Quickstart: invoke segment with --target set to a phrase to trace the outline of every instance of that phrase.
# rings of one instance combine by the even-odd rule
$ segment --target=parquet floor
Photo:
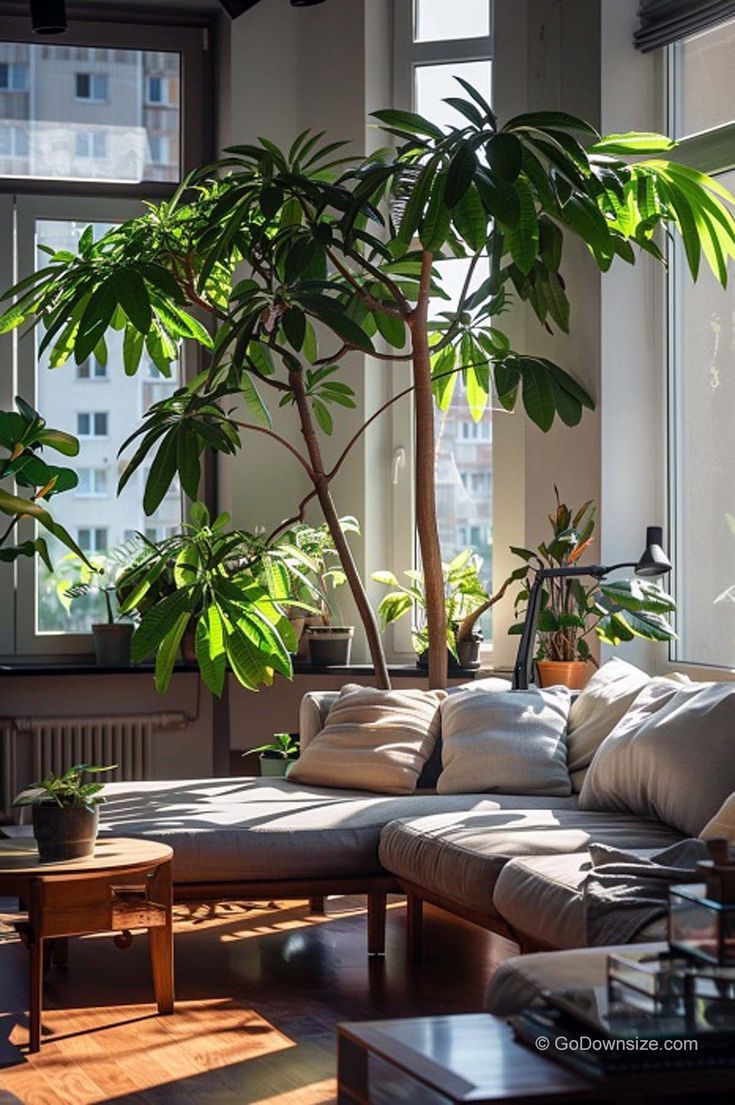
[[[367,961],[364,899],[330,898],[326,917],[309,917],[306,903],[237,903],[176,910],[177,1012],[164,1019],[153,1014],[145,937],[138,935],[129,949],[120,952],[106,935],[72,941],[69,970],[52,969],[46,985],[43,1048],[35,1057],[25,1054],[26,951],[0,918],[0,1105],[91,1105],[98,1102],[138,1105],[322,1105],[335,1102],[335,1027],[340,1021],[480,1009],[484,985],[497,963],[516,950],[513,945],[431,909],[427,910],[426,959],[420,970],[404,963],[405,918],[401,899],[390,903],[386,960]]]

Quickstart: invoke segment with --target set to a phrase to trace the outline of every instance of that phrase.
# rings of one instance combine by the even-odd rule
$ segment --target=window
[[[153,106],[170,106],[177,103],[177,81],[169,76],[157,75],[152,75],[147,78],[146,97],[147,103]]]
[[[88,554],[104,554],[108,549],[108,532],[106,528],[102,527],[82,527],[77,529],[77,542],[82,551]]]
[[[103,131],[77,131],[75,137],[75,153],[77,158],[101,160],[107,158],[107,133]]]
[[[28,134],[25,126],[1,122],[0,127],[0,158],[27,158],[29,154]]]
[[[457,125],[457,115],[443,99],[464,94],[454,78],[460,77],[472,83],[491,103],[491,4],[486,0],[419,0],[407,1],[396,4],[395,65],[396,106],[414,110],[442,126]],[[461,386],[456,388],[450,408],[436,412],[436,478],[439,534],[445,562],[470,545],[482,559],[481,578],[490,587],[492,579],[492,411],[488,409],[479,423],[472,421]],[[397,485],[394,519],[397,548],[403,551],[405,567],[410,555],[418,559],[413,547],[412,500],[409,478]],[[468,266],[460,259],[440,263],[444,288],[454,304],[459,301]],[[411,441],[410,416],[396,416],[396,449]],[[399,623],[395,638],[398,651],[410,651],[408,635]],[[487,267],[479,264],[474,277],[476,287],[487,277]],[[486,641],[491,641],[491,617],[486,615],[482,622]]]
[[[108,469],[83,467],[78,470],[79,481],[75,493],[77,497],[88,498],[105,498],[108,493]]]
[[[28,83],[28,65],[9,62],[0,62],[0,91],[7,92],[26,92]]]
[[[732,367],[735,344],[735,291],[722,289],[703,264],[697,283],[693,284],[678,244],[672,254],[669,279],[670,514],[674,572],[673,585],[678,607],[676,625],[679,639],[671,645],[672,660],[706,666],[735,666],[735,459],[732,413],[735,408],[735,378]],[[731,57],[735,42],[735,22],[728,22],[669,47],[670,124],[682,140],[681,155],[688,164],[712,172],[726,189],[735,190],[735,105]]]
[[[160,165],[169,165],[172,161],[172,154],[171,139],[170,135],[159,134],[149,136],[150,159],[153,164]]]
[[[77,73],[75,79],[76,99],[94,102],[104,102],[108,101],[109,79],[107,74],[83,73]]]
[[[106,437],[108,433],[108,412],[79,412],[77,415],[77,433],[79,437]]]
[[[107,365],[100,362],[95,356],[77,366],[77,378],[81,380],[108,380]]]

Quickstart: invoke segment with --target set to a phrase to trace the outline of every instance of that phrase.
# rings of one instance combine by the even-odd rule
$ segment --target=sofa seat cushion
[[[584,897],[584,883],[592,864],[587,851],[579,853],[520,857],[507,863],[498,876],[494,892],[494,907],[507,924],[534,944],[556,948],[584,947],[586,943]],[[639,938],[647,940],[657,937],[665,938],[666,923],[665,919],[645,928]],[[650,849],[633,849],[632,853],[644,859],[656,853]]]
[[[510,799],[484,795],[438,796],[432,793],[401,797],[384,797],[357,791],[298,786],[280,779],[231,778],[184,781],[113,783],[105,787],[106,802],[101,807],[100,832],[122,836],[144,836],[173,846],[175,882],[215,882],[367,875],[382,872],[378,856],[379,836],[384,825],[397,818],[443,811],[456,815],[475,809],[489,811],[500,808]],[[533,807],[534,799],[524,799]]]
[[[518,1014],[547,991],[601,987],[606,986],[607,954],[630,951],[626,946],[611,946],[603,948],[586,948],[553,952],[544,952],[515,956],[503,962],[493,974],[485,990],[484,1007],[488,1013],[504,1017]],[[660,941],[636,946],[636,952],[665,952],[666,944]]]
[[[456,905],[460,914],[463,909],[491,919],[499,917],[493,898],[496,882],[505,864],[519,856],[585,852],[590,842],[614,843],[626,849],[663,847],[680,839],[680,834],[658,823],[623,814],[583,814],[576,809],[550,808],[546,798],[546,808],[524,809],[507,805],[501,810],[490,811],[474,810],[459,815],[440,813],[398,821],[387,826],[381,835],[380,858],[383,866],[396,875]]]

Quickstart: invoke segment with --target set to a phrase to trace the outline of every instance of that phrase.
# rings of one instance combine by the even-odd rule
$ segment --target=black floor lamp
[[[589,577],[600,580],[620,568],[634,568],[637,575],[646,578],[654,578],[667,574],[671,569],[671,564],[662,548],[663,532],[661,527],[651,525],[646,532],[646,547],[638,562],[623,562],[609,566],[597,565],[579,566],[575,565],[550,569],[541,569],[537,571],[529,597],[526,615],[513,673],[513,689],[527,689],[530,683],[534,681],[534,646],[541,606],[544,581],[557,578]]]

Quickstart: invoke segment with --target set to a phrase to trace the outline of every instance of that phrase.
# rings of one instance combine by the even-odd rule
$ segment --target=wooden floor
[[[26,1055],[25,980],[26,952],[0,918],[0,1105],[115,1102],[136,1105],[324,1105],[335,1101],[335,1027],[340,1021],[455,1011],[478,1011],[484,986],[497,963],[516,950],[514,945],[427,908],[426,960],[421,969],[404,966],[405,915],[401,898],[390,902],[386,959],[369,962],[366,955],[364,899],[335,898],[328,901],[326,917],[309,917],[306,903],[234,904],[176,910],[177,1011],[173,1017],[153,1016],[145,938],[137,936],[127,951],[118,950],[107,936],[72,941],[69,970],[53,968],[46,981],[44,1043],[38,1056]]]

